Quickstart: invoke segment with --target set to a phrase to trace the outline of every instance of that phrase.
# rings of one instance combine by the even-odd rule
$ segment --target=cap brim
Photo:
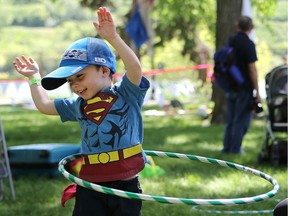
[[[88,66],[90,64],[82,64],[84,65],[66,66],[60,67],[47,75],[41,80],[41,84],[45,90],[52,90],[57,88],[64,84],[67,80],[65,79],[79,72]]]

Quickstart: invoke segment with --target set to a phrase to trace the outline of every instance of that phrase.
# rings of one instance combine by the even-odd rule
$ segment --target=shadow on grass
[[[280,184],[280,190],[277,199],[282,199],[287,196],[287,167],[274,168],[269,164],[258,165],[256,156],[261,149],[264,137],[264,121],[260,119],[255,120],[244,140],[244,149],[246,153],[242,155],[225,155],[218,153],[222,146],[222,140],[224,129],[224,125],[214,125],[202,128],[202,120],[194,114],[185,115],[154,117],[143,116],[144,124],[144,138],[143,149],[196,155],[228,161],[260,170],[276,178]],[[229,168],[225,168],[218,165],[207,164],[196,161],[172,158],[166,158],[154,157],[155,163],[165,170],[166,174],[162,176],[149,178],[141,178],[141,185],[145,193],[154,195],[190,198],[232,198],[252,196],[269,191],[272,187],[270,183],[253,175]],[[26,110],[19,108],[12,108],[0,107],[0,111],[8,146],[32,143],[47,143],[51,142],[80,143],[80,129],[77,123],[61,123],[58,117],[45,116],[36,111]],[[63,178],[49,179],[38,177],[27,177],[14,180],[17,202],[13,204],[9,198],[1,202],[0,208],[1,216],[20,215],[39,216],[37,215],[58,216],[71,215],[74,201],[69,201],[65,210],[60,206],[60,199],[63,188],[72,182]],[[191,211],[191,206],[162,204],[145,201],[143,205],[143,215],[159,215],[180,216],[193,215],[197,216],[210,215],[202,212]],[[244,209],[251,208],[257,209],[272,208],[274,201],[263,201],[256,205],[233,207],[224,207],[224,209]]]

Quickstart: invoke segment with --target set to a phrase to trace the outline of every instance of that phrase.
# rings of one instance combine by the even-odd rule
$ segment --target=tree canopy
[[[39,40],[27,43],[21,43],[21,48],[14,47],[19,44],[22,30],[30,31],[34,35],[49,30],[58,32],[52,36],[68,41],[83,35],[90,35],[93,30],[88,22],[95,18],[95,10],[100,6],[109,6],[116,18],[117,25],[121,33],[125,33],[124,29],[133,5],[133,0],[128,1],[124,0],[115,1],[107,0],[98,1],[94,0],[79,1],[61,0],[0,0],[1,5],[0,10],[0,29],[2,32],[1,44],[6,54],[0,58],[0,66],[1,70],[8,71],[11,69],[10,62],[17,50],[30,47],[32,53],[42,52],[44,46],[52,47],[48,44],[53,43],[54,39],[49,37],[49,41],[45,44]],[[210,54],[215,50],[216,15],[216,0],[210,0],[194,1],[186,0],[182,1],[172,0],[155,0],[153,9],[151,15],[153,22],[153,28],[156,30],[155,47],[163,47],[175,40],[180,42],[176,50],[182,49],[180,53],[191,60],[191,64],[200,63],[199,54],[201,47],[205,46],[209,48]],[[282,55],[285,50],[284,44],[286,40],[283,26],[279,26],[271,25],[267,16],[272,14],[277,0],[252,0],[253,5],[258,17],[262,19],[272,28],[277,31],[277,36],[272,37],[268,34],[263,34],[263,30],[257,28],[257,31],[261,30],[261,37],[266,37],[267,42],[269,38],[269,47],[276,55]],[[15,27],[14,44],[6,47],[7,41],[11,38],[2,33],[14,32]],[[282,10],[277,10],[277,20],[283,19],[284,15]],[[81,22],[86,22],[89,24],[81,24]],[[142,50],[140,54],[145,54]],[[62,50],[61,45],[58,49]],[[25,40],[31,40],[26,37]],[[61,44],[65,45],[66,42]]]

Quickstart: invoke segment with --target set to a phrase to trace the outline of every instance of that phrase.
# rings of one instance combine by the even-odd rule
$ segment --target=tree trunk
[[[236,30],[235,25],[241,15],[242,0],[217,0],[217,11],[216,34],[216,50],[224,46],[225,43],[229,37],[234,35]],[[212,100],[214,101],[214,105],[212,117],[211,122],[213,124],[221,124],[225,123],[226,111],[226,103],[224,93],[218,86],[214,85],[212,87],[213,92],[212,93]]]

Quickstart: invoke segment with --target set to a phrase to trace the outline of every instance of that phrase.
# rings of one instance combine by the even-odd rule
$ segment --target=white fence
[[[2,105],[6,105],[27,104],[33,104],[32,98],[30,93],[30,89],[27,80],[18,79],[15,80],[0,80],[0,104]],[[50,97],[57,97],[61,96],[66,97],[70,97],[73,95],[68,85],[66,84],[55,90],[50,91],[46,91]]]
[[[31,97],[29,85],[27,80],[20,79],[16,80],[0,80],[0,105],[5,105],[28,104],[33,105],[32,97]],[[173,83],[169,82],[155,83],[151,80],[151,87],[148,92],[145,98],[145,102],[151,99],[151,91],[152,85],[155,89],[155,93],[154,98],[157,102],[160,107],[162,106],[165,100],[165,95],[171,95],[176,98],[180,95],[184,95],[188,98],[192,98],[197,97],[194,87],[193,83],[186,79]],[[53,98],[60,97],[72,97],[73,95],[68,84],[67,83],[54,90],[47,91],[48,95]],[[264,98],[266,97],[265,86],[264,81],[260,81],[259,84],[260,95]]]

